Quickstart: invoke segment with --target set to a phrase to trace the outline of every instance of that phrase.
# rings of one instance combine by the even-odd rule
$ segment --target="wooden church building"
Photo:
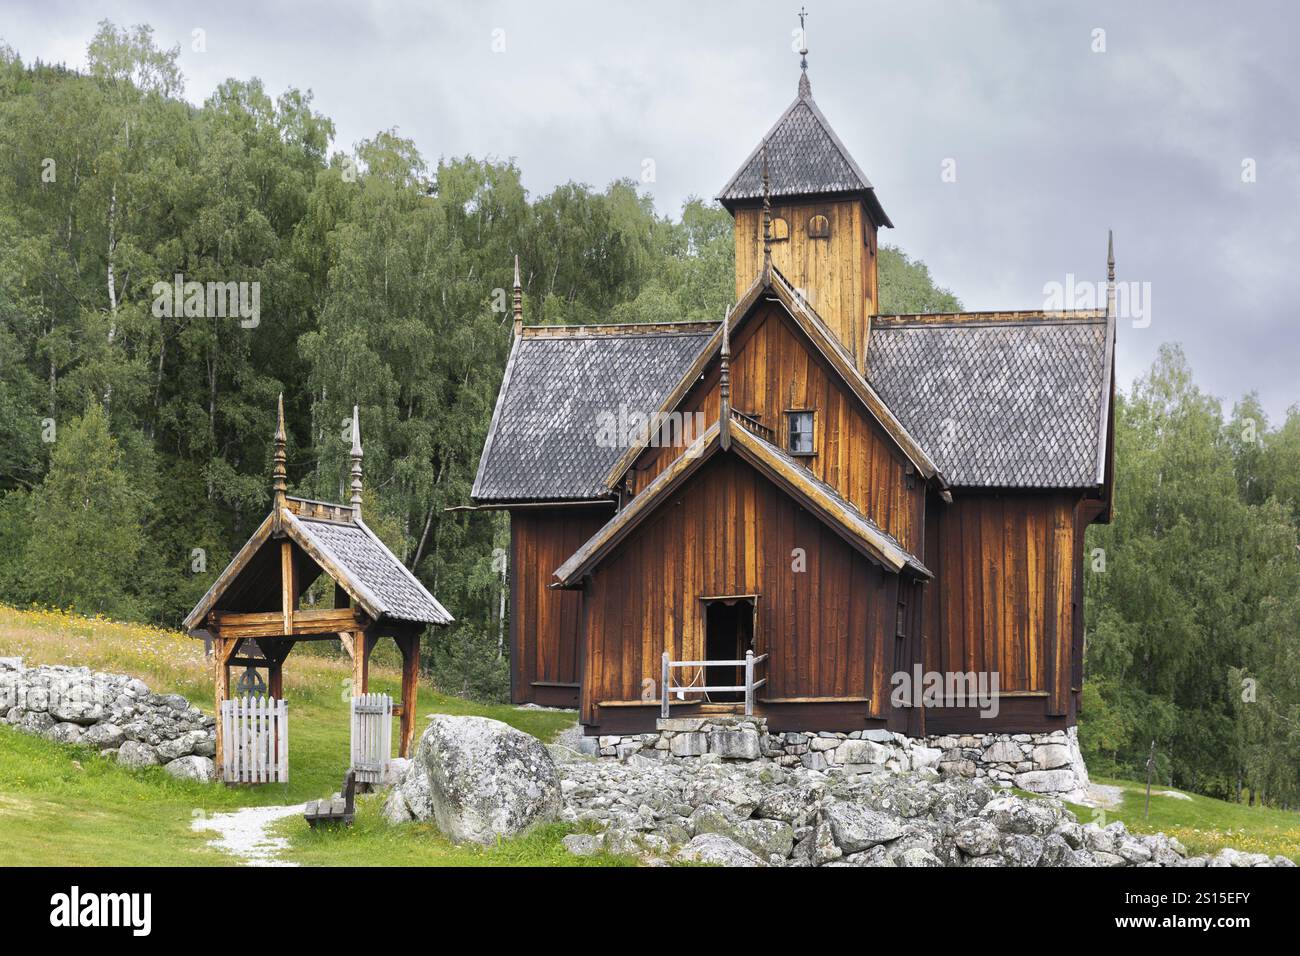
[[[1113,255],[1108,309],[1049,313],[1042,310],[900,315],[879,315],[878,232],[893,225],[878,195],[814,101],[804,62],[796,96],[717,197],[734,218],[736,303],[721,323],[523,327],[517,279],[515,336],[472,492],[478,506],[509,510],[511,526],[510,635],[513,700],[578,708],[586,734],[652,733],[667,702],[674,717],[751,709],[774,731],[892,731],[913,736],[962,733],[1045,733],[1075,725],[1082,681],[1084,531],[1111,516],[1115,329]],[[995,676],[997,717],[963,699],[896,700],[896,675],[922,672]],[[643,424],[627,442],[607,441],[610,419]],[[733,689],[664,696],[668,660],[670,685]]]
[[[369,659],[379,639],[391,636],[403,657],[401,697],[392,714],[400,718],[399,756],[408,756],[415,732],[421,637],[428,627],[449,625],[454,619],[362,520],[362,452],[358,408],[353,407],[350,504],[336,504],[287,495],[286,448],[287,440],[281,396],[274,445],[273,497],[271,511],[183,622],[188,633],[211,641],[216,712],[220,716],[223,702],[231,697],[231,671],[241,669],[253,689],[279,701],[283,696],[283,665],[295,644],[305,641],[339,641],[353,663],[349,691],[356,698],[369,692]],[[303,607],[303,595],[323,575],[333,582],[331,606]],[[216,764],[221,768],[227,744],[221,719],[217,721]]]

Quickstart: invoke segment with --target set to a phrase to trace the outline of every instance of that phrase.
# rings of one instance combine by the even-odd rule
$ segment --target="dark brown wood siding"
[[[1062,717],[1072,712],[1071,681],[1077,674],[1073,659],[1082,634],[1076,624],[1082,541],[1076,510],[1078,496],[1067,493],[980,493],[956,491],[951,505],[931,497],[926,521],[928,536],[925,561],[937,578],[926,590],[925,644],[927,670],[943,672],[997,672],[1001,693],[1036,699],[1044,717]],[[927,726],[937,726],[934,711],[927,715]],[[954,726],[951,714],[938,725]],[[977,720],[966,731],[984,726]]]
[[[772,430],[774,444],[784,448],[787,441],[786,411],[795,409],[814,410],[814,442],[816,454],[806,459],[809,470],[916,554],[920,554],[925,505],[923,482],[908,475],[909,463],[895,444],[837,375],[814,352],[811,345],[779,304],[769,303],[743,325],[732,344],[731,403],[735,410],[757,417],[760,424]],[[719,410],[718,367],[716,360],[705,377],[687,394],[681,410],[685,413],[701,412],[704,427],[717,421]],[[639,492],[681,453],[681,447],[647,448],[635,462],[633,488]]]
[[[611,508],[558,507],[514,510],[511,514],[511,583],[510,620],[512,702],[519,703],[531,702],[551,706],[577,706],[581,672],[579,644],[582,592],[550,589],[554,571],[608,520],[613,513]]]
[[[704,658],[704,597],[753,594],[756,598],[755,653],[771,655],[764,672],[770,683],[759,691],[760,710],[769,712],[827,703],[840,707],[833,720],[859,729],[888,715],[889,676],[893,667],[899,576],[882,570],[744,462],[727,455],[710,460],[600,565],[584,589],[584,674],[581,720],[590,727],[612,726],[654,729],[662,653],[666,647],[675,661]],[[679,670],[674,679],[688,683],[698,675]],[[800,719],[818,721],[812,710]]]

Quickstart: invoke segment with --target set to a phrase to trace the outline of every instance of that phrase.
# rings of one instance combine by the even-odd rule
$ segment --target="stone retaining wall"
[[[52,666],[25,668],[17,659],[0,659],[0,721],[28,733],[40,735],[55,742],[90,746],[128,766],[164,765],[169,774],[184,779],[215,780],[215,721],[179,695],[154,694],[142,681],[128,676],[91,671],[84,667]]]
[[[843,733],[821,732],[768,733],[766,718],[723,715],[704,717],[680,717],[657,720],[657,733],[582,738],[580,749],[583,753],[626,760],[634,754],[659,759],[770,761],[783,767],[855,774],[935,768],[942,774],[976,779],[985,778],[994,784],[1077,799],[1085,795],[1089,783],[1075,728],[1036,734],[934,735],[916,739],[879,729]]]

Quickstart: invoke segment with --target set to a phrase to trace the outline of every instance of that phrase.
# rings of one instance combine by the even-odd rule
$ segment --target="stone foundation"
[[[766,718],[723,715],[703,717],[683,717],[658,720],[656,733],[582,738],[580,750],[588,754],[625,760],[635,754],[663,760],[734,761],[763,761],[827,773],[860,774],[933,768],[945,775],[988,779],[990,783],[1077,800],[1084,797],[1090,782],[1078,745],[1077,728],[1034,734],[991,734],[947,735],[912,738],[880,729],[843,733],[821,732],[768,733]]]

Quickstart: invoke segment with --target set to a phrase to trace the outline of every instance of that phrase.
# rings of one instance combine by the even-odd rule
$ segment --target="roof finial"
[[[763,222],[764,270],[765,281],[770,277],[771,263],[771,245],[772,241],[771,222],[771,195],[767,143],[765,139],[762,146]]]
[[[1113,236],[1113,230],[1108,230],[1107,287],[1107,317],[1114,317],[1116,309],[1116,284]]]
[[[808,65],[807,60],[808,48],[805,21],[807,14],[806,8],[802,7],[799,13],[800,27],[799,31],[801,63],[801,73],[798,88],[799,96],[808,98],[811,94],[810,83],[807,74]]]
[[[730,359],[731,355],[730,348],[729,331],[730,307],[724,314],[720,359],[720,377],[719,381],[720,411],[719,426],[721,447],[724,451],[729,448],[730,440]]]
[[[273,481],[274,506],[277,513],[284,507],[287,486],[286,453],[287,433],[286,435],[283,401],[283,392],[278,396],[277,415],[277,426],[274,436]]]
[[[520,277],[519,257],[516,253],[514,265],[513,306],[514,336],[518,337],[522,334],[523,320],[522,289]]]
[[[359,430],[359,407],[354,404],[352,421],[351,470],[351,495],[350,502],[354,517],[360,520],[362,511],[362,462],[363,454]]]

